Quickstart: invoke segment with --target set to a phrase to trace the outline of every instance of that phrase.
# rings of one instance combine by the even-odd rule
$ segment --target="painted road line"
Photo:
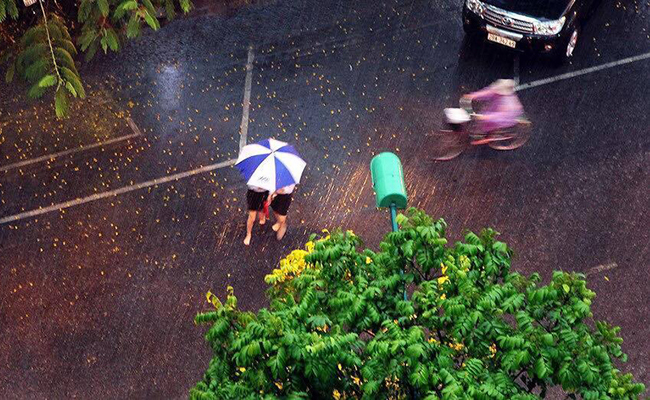
[[[586,274],[588,276],[597,273],[605,271],[614,269],[618,267],[618,265],[615,261],[611,263],[599,265],[588,270]]]
[[[643,54],[600,65],[571,72],[547,78],[522,84],[516,87],[516,91],[520,91],[560,81],[591,73],[596,72],[615,67],[639,61],[650,59],[650,52]]]
[[[136,126],[133,134],[127,135],[101,142],[91,144],[72,149],[70,149],[55,153],[19,162],[3,166],[0,166],[0,172],[8,171],[12,169],[20,168],[29,165],[49,160],[53,160],[57,158],[103,146],[142,136],[142,134]]]
[[[105,192],[97,193],[83,198],[79,198],[46,207],[24,212],[10,216],[4,217],[0,219],[0,225],[25,219],[60,210],[106,198],[115,196],[137,190],[170,182],[175,181],[195,175],[215,170],[221,168],[233,165],[237,161],[234,159],[206,166],[192,170],[163,177],[140,183]]]
[[[132,119],[133,118],[127,117],[127,122],[129,126],[135,134],[140,135],[142,135],[141,131]]]
[[[249,116],[250,100],[252,80],[252,75],[254,55],[252,46],[249,46],[248,51],[248,57],[246,67],[245,90],[244,89],[243,109],[242,118],[240,126],[240,140],[239,147],[240,151],[246,145],[249,122]]]

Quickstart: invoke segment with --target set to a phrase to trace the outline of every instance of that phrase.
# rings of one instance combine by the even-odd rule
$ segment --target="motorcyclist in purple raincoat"
[[[479,91],[462,96],[465,101],[478,101],[486,103],[486,105],[477,116],[479,129],[483,132],[487,133],[502,129],[511,127],[517,124],[519,118],[523,113],[523,107],[518,98],[515,92],[515,82],[510,79],[500,79],[489,86]]]

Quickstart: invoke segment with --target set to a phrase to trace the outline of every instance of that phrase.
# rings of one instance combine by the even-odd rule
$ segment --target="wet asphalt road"
[[[232,166],[0,225],[0,287],[0,398],[183,398],[207,366],[211,354],[203,339],[204,329],[193,326],[193,315],[206,307],[205,292],[223,293],[232,284],[243,308],[255,309],[266,305],[263,278],[284,254],[304,243],[309,233],[336,227],[355,230],[373,248],[390,226],[386,213],[375,209],[368,164],[373,155],[386,150],[397,152],[404,165],[410,204],[447,220],[453,240],[466,229],[495,228],[516,251],[513,269],[526,273],[538,271],[548,279],[554,268],[589,273],[589,286],[599,294],[593,305],[595,316],[621,326],[630,363],[624,368],[649,385],[650,325],[648,180],[650,59],[520,91],[520,97],[535,128],[530,142],[513,153],[474,148],[447,164],[430,161],[427,134],[440,125],[442,108],[454,105],[461,93],[481,88],[495,79],[518,76],[522,84],[650,52],[650,3],[604,1],[584,30],[573,63],[557,68],[532,56],[519,58],[488,45],[464,41],[457,1],[285,1],[242,8],[223,15],[200,10],[128,45],[120,54],[103,56],[81,69],[86,83],[96,93],[72,120],[56,124],[47,119],[49,109],[20,102],[12,89],[0,85],[0,167],[132,133],[124,118],[130,115],[143,135],[24,167],[0,170],[0,218],[222,162],[237,157],[247,50],[252,45],[254,54],[248,143],[268,136],[294,143],[309,164],[290,213],[290,230],[282,242],[275,241],[269,226],[255,228],[252,246],[244,248],[244,186]]]

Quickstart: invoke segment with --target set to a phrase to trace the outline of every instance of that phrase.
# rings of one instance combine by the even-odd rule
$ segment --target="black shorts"
[[[268,191],[262,192],[258,192],[248,189],[246,197],[247,201],[247,206],[249,211],[262,211],[264,207],[264,203],[268,197],[269,193]]]
[[[271,201],[271,208],[278,214],[282,216],[286,216],[290,205],[292,200],[292,194],[279,194]]]

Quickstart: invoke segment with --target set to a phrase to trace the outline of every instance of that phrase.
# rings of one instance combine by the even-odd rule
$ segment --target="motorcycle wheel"
[[[526,143],[530,137],[531,123],[527,120],[522,120],[513,128],[507,130],[504,132],[495,133],[498,135],[502,135],[508,138],[489,142],[487,145],[493,149],[504,151],[517,149]]]
[[[469,144],[469,135],[465,132],[455,132],[451,130],[442,130],[428,135],[432,138],[432,143],[431,150],[434,160],[441,161],[451,160],[461,154]]]

